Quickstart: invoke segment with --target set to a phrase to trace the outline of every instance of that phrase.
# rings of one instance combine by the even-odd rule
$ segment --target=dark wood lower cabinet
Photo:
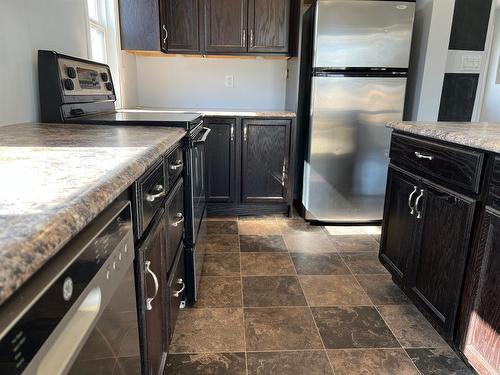
[[[467,257],[470,246],[470,240],[475,209],[475,200],[435,185],[423,182],[419,190],[421,198],[421,205],[415,204],[417,212],[417,223],[413,254],[408,264],[408,272],[405,283],[415,301],[424,308],[434,324],[446,339],[452,341]]]
[[[242,166],[241,173],[242,179],[241,196],[242,202],[262,203],[267,202],[286,202],[289,194],[289,181],[288,176],[290,157],[290,142],[291,122],[287,120],[258,120],[244,119],[242,125],[243,129],[242,140]]]
[[[212,130],[209,138],[207,142],[207,198],[209,202],[233,203],[237,200],[236,193],[236,118],[210,118],[206,120],[206,126]]]
[[[207,171],[208,209],[210,214],[219,215],[253,215],[289,212],[293,197],[293,150],[292,137],[295,119],[291,118],[209,118],[205,118],[206,124],[212,130],[207,145]]]
[[[142,289],[141,297],[143,300],[141,304],[144,311],[144,328],[143,337],[145,348],[146,359],[145,367],[148,375],[159,375],[163,369],[165,346],[165,339],[167,326],[164,320],[164,314],[166,310],[165,292],[166,281],[163,270],[165,269],[164,258],[166,243],[164,214],[162,213],[155,222],[145,241],[139,251],[140,259],[140,270]]]
[[[384,218],[384,224],[382,232],[381,243],[380,260],[391,272],[400,284],[406,274],[408,255],[412,253],[413,247],[413,235],[416,217],[415,210],[412,205],[418,192],[418,180],[393,168],[389,169]]]
[[[460,348],[471,364],[482,374],[500,374],[500,212],[490,208],[486,208],[483,219],[476,250],[469,267],[470,271],[466,280],[466,289],[463,307],[463,311]]]

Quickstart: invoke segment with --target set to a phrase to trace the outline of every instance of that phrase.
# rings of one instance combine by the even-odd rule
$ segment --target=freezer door
[[[303,201],[307,211],[305,219],[329,222],[365,222],[381,220],[382,216],[387,173],[391,131],[385,126],[389,121],[402,120],[406,81],[404,77],[393,78],[371,77],[313,77],[313,84],[309,146],[304,168],[304,178]]]
[[[373,67],[382,68],[408,68],[415,7],[415,3],[391,1],[368,1],[320,0],[317,2],[316,19],[315,52],[314,56],[313,67],[318,68]]]

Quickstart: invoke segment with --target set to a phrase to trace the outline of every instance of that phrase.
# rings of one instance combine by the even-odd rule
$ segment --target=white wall
[[[0,0],[0,125],[23,122],[38,121],[39,117],[37,65],[37,49],[52,49],[62,53],[84,57],[88,57],[85,0]]]
[[[483,105],[480,119],[481,121],[500,122],[500,11],[497,7],[495,14],[493,41],[490,57],[489,67],[487,72],[486,85],[483,100]]]
[[[286,60],[266,59],[210,58],[192,57],[152,57],[136,56],[138,105],[149,107],[191,108],[263,109],[277,109],[281,110],[285,108],[286,70]],[[225,75],[234,75],[234,88],[225,88]]]
[[[436,121],[438,116],[443,83],[448,54],[448,48],[454,9],[455,0],[417,0],[414,31],[412,45],[405,112],[405,120]]]

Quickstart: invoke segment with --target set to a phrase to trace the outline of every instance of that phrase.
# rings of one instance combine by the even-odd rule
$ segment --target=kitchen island
[[[479,373],[494,374],[500,371],[500,242],[500,124],[476,123],[398,122],[387,125],[393,129],[380,252],[380,260],[391,273],[394,279],[440,333]]]

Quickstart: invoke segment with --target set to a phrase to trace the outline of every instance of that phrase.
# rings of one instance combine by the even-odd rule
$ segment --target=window
[[[88,8],[90,39],[90,56],[92,60],[104,63],[107,63],[106,38],[107,23],[106,20],[106,3],[102,0],[87,0]]]
[[[117,105],[120,106],[121,100],[120,90],[119,63],[119,37],[117,32],[118,28],[117,14],[117,0],[87,0],[88,18],[88,51],[89,59],[99,62],[109,64],[111,71],[117,99]]]

